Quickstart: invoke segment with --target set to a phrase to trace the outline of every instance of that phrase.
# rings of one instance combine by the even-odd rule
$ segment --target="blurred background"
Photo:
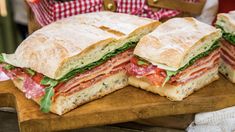
[[[71,0],[32,0],[0,0],[0,53],[4,52],[7,53],[13,53],[18,45],[28,36],[28,25],[31,33],[42,26],[45,26],[45,24],[34,24],[38,26],[33,25],[31,20],[28,24],[28,18],[34,21],[36,20],[33,17],[41,17],[43,21],[47,16],[45,15],[51,14],[55,14],[55,12],[51,13],[50,12],[46,12],[48,7],[43,7],[43,4],[40,5],[39,3],[53,2],[58,3],[63,3],[71,1]],[[176,1],[191,1],[189,6],[191,10],[189,10],[183,6],[179,6],[174,8],[174,5],[178,5],[175,2],[175,0],[173,2],[167,5],[163,5],[170,9],[176,9],[175,11],[177,12],[175,16],[171,16],[166,19],[164,18],[156,18],[154,19],[166,20],[172,17],[193,16],[200,20],[211,24],[211,20],[212,22],[217,13],[222,12],[227,12],[235,9],[235,0],[176,0]],[[159,0],[138,0],[140,1],[144,1],[146,2],[151,1],[155,2],[156,8],[154,11],[160,10],[158,11],[160,12],[161,5],[158,7]],[[29,6],[26,2],[30,3],[31,7],[35,6],[34,13],[38,10],[41,14],[39,13],[34,15]],[[135,1],[139,1],[137,0],[115,0],[118,3],[125,3],[122,1],[129,1],[127,2]],[[196,7],[193,2],[198,3]],[[196,14],[193,9],[194,7],[197,12]],[[57,20],[54,20],[47,23],[48,24]],[[178,15],[178,11],[181,12],[181,15]],[[125,13],[131,13],[129,12],[122,12]],[[111,8],[110,11],[114,11]],[[54,18],[56,16],[51,16]],[[77,9],[78,11],[81,9]],[[105,10],[105,4],[104,7]],[[64,12],[59,12],[62,13]],[[39,20],[41,19],[36,19]]]
[[[27,24],[27,9],[26,2],[23,0],[0,0],[0,52],[11,53],[13,53],[20,42],[27,37],[28,33]]]

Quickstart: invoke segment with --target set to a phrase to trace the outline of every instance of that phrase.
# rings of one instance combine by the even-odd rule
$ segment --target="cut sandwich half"
[[[130,77],[128,82],[132,85],[167,97],[171,100],[175,101],[179,101],[186,97],[195,91],[212,82],[213,81],[218,79],[219,53],[219,44],[218,42],[221,36],[221,31],[211,26],[198,21],[193,18],[174,18],[167,21],[159,26],[151,33],[143,37],[137,45],[134,51],[134,56],[131,60],[131,62],[127,68],[128,73]]]
[[[235,11],[232,11],[228,13],[224,13],[218,14],[218,15],[216,23],[216,27],[220,28],[222,30],[223,34],[223,38],[221,42],[221,63],[219,69],[220,72],[224,75],[230,80],[234,83],[235,83]]]
[[[133,55],[133,50],[140,38],[155,29],[159,24],[159,22],[153,20],[125,14],[106,12],[99,12],[80,15],[64,19],[46,26],[30,35],[27,39],[23,41],[17,49],[14,54],[2,54],[1,58],[2,64],[2,69],[13,81],[18,88],[25,93],[26,97],[34,100],[39,103],[42,111],[47,112],[51,111],[60,115],[73,109],[80,105],[103,96],[128,85],[125,66]]]

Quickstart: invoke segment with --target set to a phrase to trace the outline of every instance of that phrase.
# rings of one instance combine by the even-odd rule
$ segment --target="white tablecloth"
[[[199,113],[195,115],[195,120],[187,129],[188,132],[234,132],[235,130],[235,106],[231,107],[216,111],[212,112]]]

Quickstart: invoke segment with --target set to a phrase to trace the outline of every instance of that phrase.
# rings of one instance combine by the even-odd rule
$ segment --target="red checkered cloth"
[[[28,2],[34,13],[36,19],[41,26],[44,26],[51,23],[52,22],[71,16],[85,13],[102,11],[103,9],[103,0],[76,0],[64,2],[60,2],[52,0],[38,0],[38,2]],[[156,11],[154,11],[146,4],[146,0],[115,0],[117,7],[116,12],[122,13],[126,13],[136,15],[143,17],[153,18],[151,19],[159,20],[163,18],[168,18],[173,17],[181,13],[179,12],[181,11],[165,9],[160,9]],[[187,0],[185,1],[192,2],[196,2],[199,0]]]

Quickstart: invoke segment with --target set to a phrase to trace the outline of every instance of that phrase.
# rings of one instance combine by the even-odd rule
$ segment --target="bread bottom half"
[[[141,79],[131,76],[128,80],[129,84],[130,84],[136,87],[152,92],[158,94],[162,96],[166,96],[169,99],[173,101],[180,101],[191,94],[195,91],[201,88],[218,79],[219,79],[218,72],[218,67],[216,67],[205,73],[201,76],[185,84],[176,86],[168,84],[167,83],[164,87],[160,87],[154,86],[147,82]]]
[[[221,73],[232,82],[235,83],[235,69],[233,69],[231,65],[227,63],[222,59],[221,58],[220,63],[219,72]]]
[[[123,88],[128,85],[128,78],[125,72],[123,71],[121,71],[106,78],[89,87],[78,92],[76,92],[71,95],[66,96],[62,95],[60,95],[53,101],[51,106],[50,111],[56,114],[61,115],[77,107],[78,106],[91,101],[102,97],[106,95],[119,89]],[[23,91],[23,80],[17,79],[13,80],[13,81],[16,87],[22,91]],[[32,99],[36,102],[39,103],[40,101],[40,99]]]

